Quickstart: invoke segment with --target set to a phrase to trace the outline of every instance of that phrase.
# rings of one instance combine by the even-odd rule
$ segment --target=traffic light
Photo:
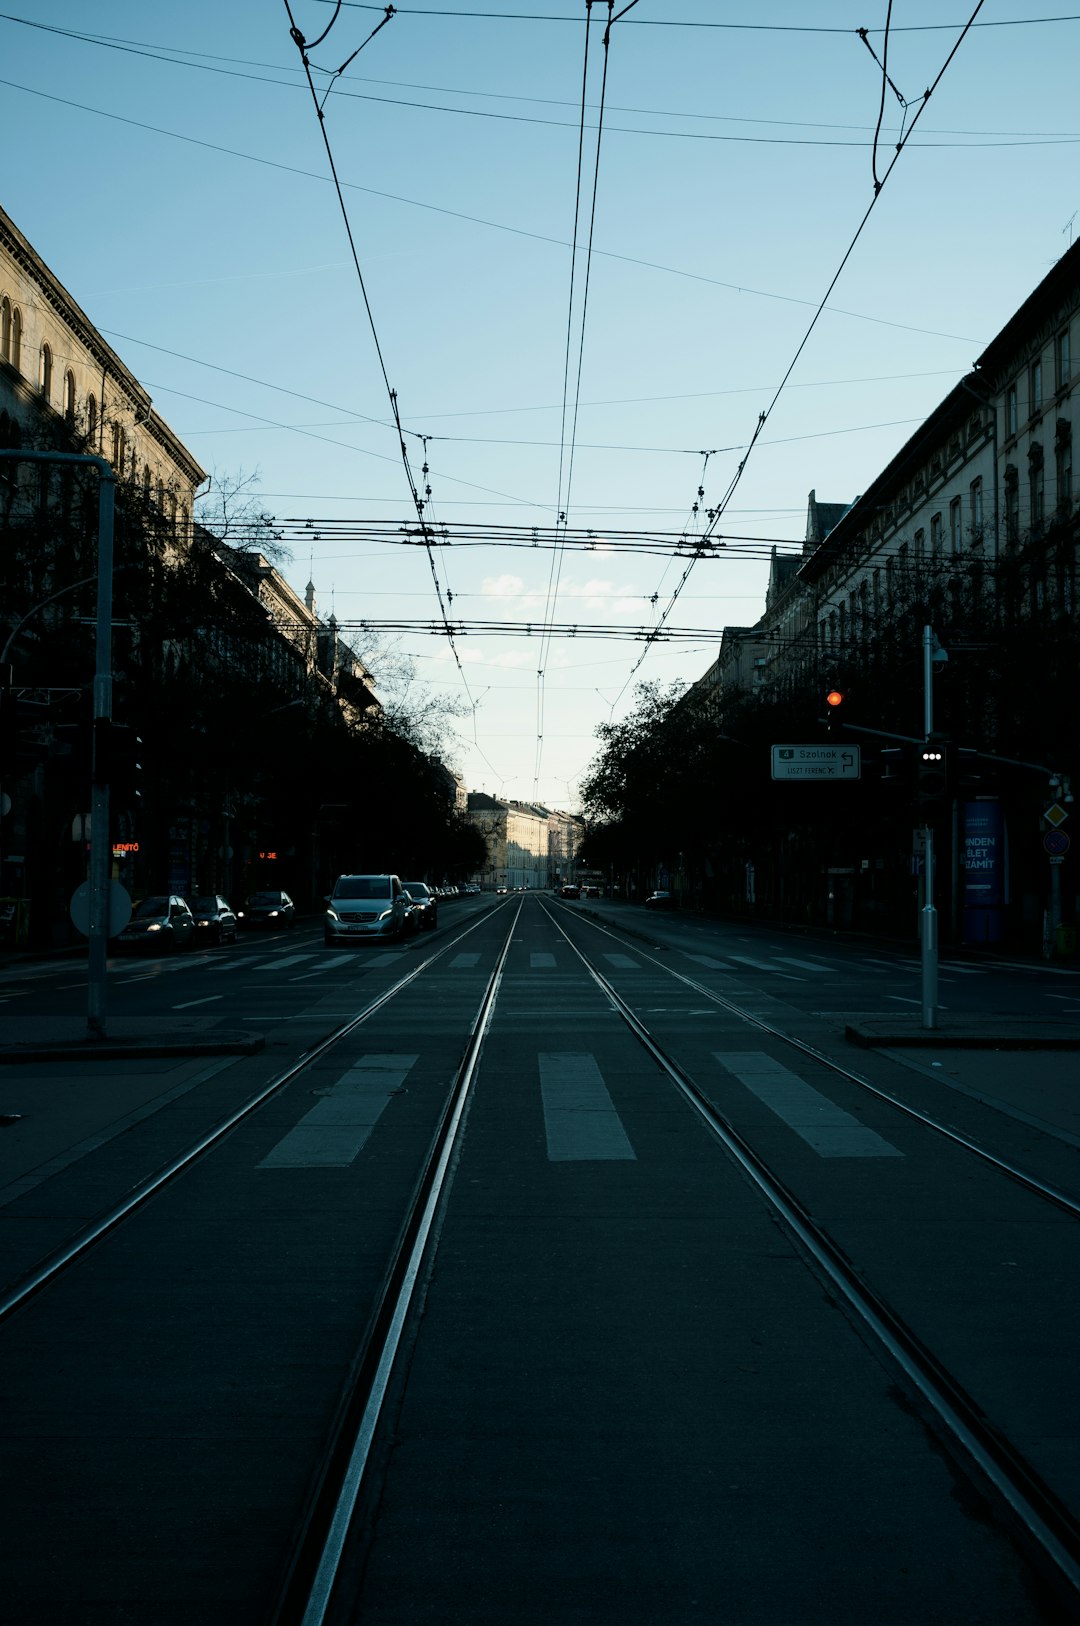
[[[846,690],[838,685],[834,684],[828,687],[825,694],[826,716],[826,724],[828,732],[832,732],[835,727],[843,726],[845,706],[847,698]]]
[[[109,785],[114,805],[133,807],[141,795],[139,779],[141,768],[140,756],[143,742],[130,725],[118,724],[109,719],[97,718],[94,725],[94,783]]]
[[[916,804],[925,818],[931,818],[943,809],[949,794],[950,764],[950,742],[939,736],[930,736],[918,750],[917,757],[916,792]]]

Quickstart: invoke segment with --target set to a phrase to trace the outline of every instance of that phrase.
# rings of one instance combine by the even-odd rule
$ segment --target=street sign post
[[[773,780],[807,780],[826,781],[859,780],[861,771],[860,747],[856,745],[785,744],[772,746],[772,765],[771,776]]]

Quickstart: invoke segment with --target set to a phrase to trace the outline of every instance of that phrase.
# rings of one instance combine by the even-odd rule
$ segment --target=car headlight
[[[161,924],[157,922],[152,922],[146,927],[147,931],[154,932],[160,931],[162,928]]]
[[[392,918],[393,911],[390,908],[381,912],[378,918],[381,921]]]
[[[276,918],[280,912],[278,910],[271,910],[268,914],[268,918]]]
[[[326,911],[327,918],[332,921],[339,921],[339,916],[333,907],[328,907]]]

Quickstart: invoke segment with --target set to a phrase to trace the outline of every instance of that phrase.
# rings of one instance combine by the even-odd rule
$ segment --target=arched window
[[[51,393],[53,362],[51,348],[47,342],[42,344],[39,359],[39,381],[40,393],[46,402],[50,401]]]
[[[98,410],[95,396],[91,393],[87,400],[87,427],[89,441],[92,447],[97,440],[98,417]]]
[[[144,500],[149,503],[151,495],[151,470],[148,463],[144,465],[143,474],[143,492]]]
[[[74,421],[76,409],[76,390],[74,373],[70,369],[65,373],[64,382],[64,416],[70,422]]]
[[[5,295],[0,301],[0,360],[10,363],[11,355],[12,331],[12,309],[10,299]]]
[[[21,371],[22,316],[18,307],[12,307],[11,328],[11,345],[9,359],[11,363],[17,370]]]
[[[122,474],[123,470],[126,447],[124,430],[119,424],[114,422],[112,426],[112,452],[111,461],[118,474]]]

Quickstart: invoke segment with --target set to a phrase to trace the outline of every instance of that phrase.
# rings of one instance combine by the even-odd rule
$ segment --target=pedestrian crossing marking
[[[541,1053],[538,1057],[548,1159],[553,1162],[586,1161],[636,1161],[636,1156],[593,1055],[589,1053]]]
[[[256,1167],[279,1169],[348,1167],[364,1147],[381,1115],[419,1057],[393,1054],[366,1056],[344,1073],[324,1096],[269,1152]]]
[[[603,957],[616,969],[640,969],[640,962],[629,956],[617,953],[605,953]]]
[[[535,969],[553,969],[556,965],[556,960],[554,954],[547,952],[531,952],[530,957],[530,968]]]
[[[822,1157],[900,1157],[904,1155],[871,1129],[763,1052],[714,1052],[714,1058]]]

